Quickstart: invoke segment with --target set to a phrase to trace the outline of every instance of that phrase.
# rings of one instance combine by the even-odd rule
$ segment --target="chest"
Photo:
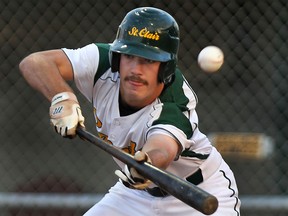
[[[120,116],[119,105],[119,83],[106,80],[99,83],[95,87],[93,95],[94,116],[95,116],[97,130],[102,139],[111,144],[120,148],[129,153],[134,154],[138,150],[142,148],[146,140],[146,134],[154,119],[155,108],[156,102],[143,108],[132,114],[125,116]]]

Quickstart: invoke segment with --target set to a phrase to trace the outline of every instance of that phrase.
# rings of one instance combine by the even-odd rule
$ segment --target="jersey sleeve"
[[[165,89],[160,96],[160,104],[154,107],[155,110],[151,113],[153,117],[151,121],[148,125],[151,127],[147,130],[146,139],[153,134],[165,134],[175,139],[179,145],[180,149],[179,153],[185,149],[189,148],[194,145],[192,137],[196,128],[198,124],[198,119],[193,117],[193,113],[196,113],[196,105],[198,101],[197,96],[184,77],[181,72],[177,69],[175,74],[175,78],[172,84]]]
[[[196,94],[183,75],[179,69],[177,68],[175,72],[175,77],[173,82],[164,89],[159,98],[164,104],[166,102],[175,104],[182,112],[186,111],[193,110],[195,109],[198,102],[198,98],[197,98]]]
[[[81,48],[75,49],[70,49],[64,48],[62,49],[65,53],[69,59],[71,63],[73,69],[74,79],[76,86],[83,95],[91,102],[92,100],[92,93],[94,82],[94,78],[98,69],[100,56],[99,54],[99,50],[96,44],[90,44]]]
[[[193,127],[190,121],[190,114],[195,111],[198,100],[195,93],[178,68],[175,73],[175,78],[172,84],[165,88],[165,89],[161,94],[159,98],[161,102],[162,106],[157,119],[155,117],[152,125],[163,124],[167,125],[171,125],[177,128],[183,132],[188,139],[192,137],[193,133]]]
[[[170,137],[174,139],[177,143],[179,147],[179,151],[178,151],[176,156],[174,160],[177,160],[183,151],[188,147],[188,148],[192,145],[194,144],[192,140],[188,139],[187,138],[185,134],[181,130],[176,127],[172,125],[163,124],[159,124],[159,125],[151,127],[150,129],[146,135],[146,139],[153,135],[165,135]]]
[[[189,118],[190,114],[189,111],[182,112],[179,108],[175,103],[169,103],[165,102],[167,103],[162,103],[162,105],[157,107],[155,111],[157,117],[153,121],[151,126],[147,132],[147,138],[153,134],[165,134],[175,139],[180,146],[178,154],[180,153],[189,146],[191,146],[190,138],[192,137],[195,128],[191,123]]]

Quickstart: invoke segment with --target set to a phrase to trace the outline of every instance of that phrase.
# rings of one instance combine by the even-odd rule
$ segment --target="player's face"
[[[120,61],[120,91],[122,102],[123,102],[132,107],[141,108],[149,104],[155,100],[160,94],[164,88],[164,84],[158,82],[158,73],[160,65],[160,62],[157,62],[143,58],[130,55],[122,54]]]

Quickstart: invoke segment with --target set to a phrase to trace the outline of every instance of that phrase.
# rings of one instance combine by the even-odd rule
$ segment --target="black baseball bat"
[[[134,160],[133,156],[106,142],[100,138],[80,127],[77,128],[77,133],[79,137],[90,142],[100,148],[129,166],[134,168],[144,177],[148,179],[171,195],[206,215],[211,215],[217,210],[218,206],[218,201],[216,197],[212,195],[193,184],[180,178],[173,174],[162,170],[148,163],[140,163]]]

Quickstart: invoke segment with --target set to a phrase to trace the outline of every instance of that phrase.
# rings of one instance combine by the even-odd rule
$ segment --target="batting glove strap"
[[[67,100],[71,100],[76,102],[77,104],[78,102],[77,98],[75,94],[71,92],[63,92],[58,94],[57,94],[52,98],[51,105],[52,106],[60,102]]]
[[[50,121],[51,125],[55,128],[55,131],[59,134],[64,137],[72,138],[76,136],[76,129],[79,124],[81,127],[85,127],[84,124],[84,118],[82,114],[81,109],[78,103],[78,101],[76,97],[73,93],[69,92],[64,92],[54,96],[51,103],[50,112]]]

